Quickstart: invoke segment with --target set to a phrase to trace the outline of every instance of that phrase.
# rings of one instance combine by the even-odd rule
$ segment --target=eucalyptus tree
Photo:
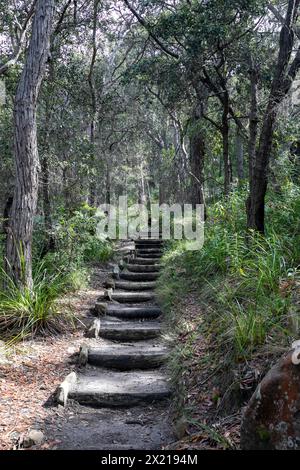
[[[280,33],[278,58],[272,81],[270,94],[268,99],[268,103],[265,110],[261,130],[258,141],[258,147],[255,156],[254,164],[250,176],[250,193],[248,201],[247,213],[248,219],[248,227],[264,233],[265,229],[265,200],[268,184],[268,170],[276,120],[280,105],[289,93],[300,68],[300,46],[294,51],[297,37],[296,30],[297,21],[299,16],[300,0],[289,0],[286,9],[286,13]]]
[[[37,101],[40,88],[45,70],[50,48],[50,39],[54,10],[54,0],[38,0],[36,5],[30,42],[22,74],[18,86],[15,99],[14,118],[14,148],[16,179],[9,228],[7,237],[6,254],[7,269],[17,284],[30,288],[32,287],[32,247],[33,217],[36,211],[38,192],[38,176],[39,164],[37,144],[36,115]]]
[[[194,101],[190,111],[189,122],[193,121],[192,130],[199,133],[198,137],[193,136],[190,143],[195,147],[191,151],[191,165],[193,169],[200,168],[196,178],[197,184],[201,189],[203,185],[203,171],[205,152],[205,146],[201,122],[205,119],[212,123],[221,133],[223,140],[224,183],[224,193],[229,194],[231,181],[231,164],[229,160],[229,144],[230,118],[235,121],[241,132],[245,131],[232,103],[229,83],[235,63],[229,63],[228,57],[241,39],[252,32],[260,22],[260,16],[265,13],[264,3],[255,1],[248,2],[247,6],[243,1],[230,2],[226,1],[221,3],[216,1],[203,2],[193,1],[189,2],[177,1],[170,4],[166,2],[132,2],[124,0],[126,5],[147,32],[155,51],[154,62],[157,55],[157,49],[161,50],[161,55],[169,58],[185,78],[187,88],[191,88],[190,95],[194,96]],[[214,122],[206,111],[208,106],[207,100],[214,97],[219,100],[222,110],[221,123]],[[203,190],[198,188],[198,197],[202,201]],[[203,91],[206,86],[207,92]]]

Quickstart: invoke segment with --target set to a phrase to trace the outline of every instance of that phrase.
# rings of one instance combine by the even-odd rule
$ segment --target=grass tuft
[[[61,312],[57,299],[61,295],[67,290],[66,278],[59,273],[49,277],[43,269],[42,263],[35,273],[33,279],[33,285],[32,289],[18,287],[11,278],[7,276],[3,269],[0,272],[0,282],[5,283],[5,288],[0,293],[0,332],[1,338],[14,342],[35,335],[54,335],[63,332],[74,320],[73,315],[68,311]]]

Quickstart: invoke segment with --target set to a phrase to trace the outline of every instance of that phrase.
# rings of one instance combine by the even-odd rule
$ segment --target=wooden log
[[[156,373],[158,371],[150,372],[102,372],[91,372],[87,375],[79,376],[77,382],[72,387],[69,393],[69,398],[75,400],[84,405],[106,407],[118,407],[122,406],[127,407],[141,405],[168,398],[172,392],[168,381],[164,375]]]
[[[164,346],[157,345],[159,346],[117,345],[103,345],[98,348],[89,348],[88,353],[88,363],[94,366],[98,366],[107,368],[111,368],[121,370],[144,369],[150,369],[160,367],[166,360],[170,351]]]

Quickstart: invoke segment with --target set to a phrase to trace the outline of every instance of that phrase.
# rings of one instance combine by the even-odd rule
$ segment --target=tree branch
[[[284,25],[286,20],[285,19],[277,9],[275,6],[270,3],[266,6],[268,6],[268,8],[273,14],[279,22],[283,25]],[[296,26],[295,27],[295,32],[298,38],[300,39],[300,28]]]
[[[28,13],[23,25],[21,32],[20,39],[19,37],[17,48],[11,56],[6,63],[0,65],[0,75],[5,74],[8,69],[8,68],[16,63],[22,51],[23,44],[25,40],[26,36],[26,35],[30,21],[34,13],[37,0],[34,0]]]
[[[179,55],[173,51],[163,44],[161,40],[153,33],[150,27],[146,22],[139,14],[130,4],[127,0],[123,0],[126,5],[131,12],[137,19],[139,23],[143,26],[153,40],[161,49],[164,52],[168,55],[174,58],[179,59]]]

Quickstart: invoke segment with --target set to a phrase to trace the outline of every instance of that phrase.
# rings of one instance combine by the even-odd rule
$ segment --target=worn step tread
[[[110,303],[107,308],[106,314],[112,316],[119,318],[124,318],[133,319],[131,318],[140,319],[155,319],[160,316],[162,312],[160,308],[154,306],[146,307],[148,306],[140,307],[130,307],[120,308]]]
[[[161,258],[163,254],[163,252],[159,250],[143,250],[137,249],[136,251],[136,255],[141,257],[148,258]]]
[[[88,349],[88,363],[92,365],[97,366],[121,370],[144,369],[152,369],[161,366],[167,359],[169,352],[168,347],[161,345],[141,345],[137,344],[131,345],[119,345],[115,344],[109,345],[105,344],[98,347],[93,347]]]
[[[161,259],[162,255],[157,255],[153,253],[149,254],[142,254],[138,252],[137,251],[135,260],[138,259],[148,260],[148,259],[152,260],[156,260],[156,263],[159,263]]]
[[[127,270],[133,273],[146,273],[144,272],[151,273],[159,273],[159,271],[162,267],[163,266],[161,264],[151,265],[144,264],[146,265],[132,264],[127,264],[126,266]]]
[[[138,257],[133,258],[128,261],[128,264],[132,264],[149,265],[160,265],[160,258],[147,258],[140,256],[136,256]]]
[[[162,251],[163,249],[163,245],[161,244],[153,244],[139,243],[135,243],[135,249],[142,250],[149,250]]]
[[[114,320],[100,320],[100,329],[99,336],[106,339],[121,340],[125,341],[140,340],[157,338],[161,333],[161,324],[158,322],[136,322],[131,321],[125,322]]]
[[[157,280],[159,276],[159,272],[140,272],[136,273],[130,272],[122,272],[119,276],[120,279],[128,281],[153,281]]]
[[[157,296],[154,292],[148,291],[150,292],[111,292],[110,294],[106,293],[105,293],[101,296],[98,298],[98,302],[101,302],[111,300],[115,302],[124,303],[138,303],[151,301],[155,301]]]
[[[164,399],[170,396],[171,391],[169,383],[164,375],[156,371],[140,372],[123,372],[89,371],[85,374],[80,375],[70,389],[68,398],[78,401],[80,404],[94,406],[107,406],[111,407],[132,406]]]
[[[131,281],[121,280],[116,279],[118,280],[110,280],[106,282],[106,286],[113,289],[117,289],[122,291],[137,292],[142,292],[154,290],[156,286],[156,282],[154,281],[143,281],[135,280]]]

